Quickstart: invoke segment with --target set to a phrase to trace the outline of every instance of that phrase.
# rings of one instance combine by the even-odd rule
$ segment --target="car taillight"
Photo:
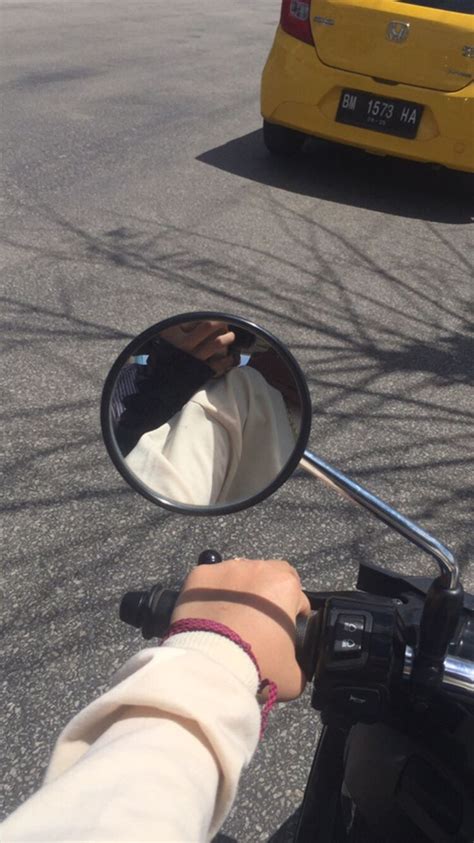
[[[280,23],[283,30],[293,37],[310,44],[314,44],[311,28],[310,19],[310,10],[311,0],[282,0],[281,15]]]

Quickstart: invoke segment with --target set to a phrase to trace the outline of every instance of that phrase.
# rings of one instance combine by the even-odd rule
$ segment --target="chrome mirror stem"
[[[441,572],[442,583],[445,588],[453,589],[457,587],[459,579],[459,569],[453,555],[449,549],[415,523],[406,518],[379,498],[308,450],[305,450],[304,455],[299,464],[305,471],[317,477],[346,497],[362,506],[378,518],[436,560]]]

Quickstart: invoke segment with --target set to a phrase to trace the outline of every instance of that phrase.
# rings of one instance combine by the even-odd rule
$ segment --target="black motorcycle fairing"
[[[324,726],[319,739],[306,787],[295,837],[295,843],[329,843],[336,840],[337,825],[340,818],[339,796],[343,779],[343,768],[344,750],[348,734],[348,728],[341,728],[334,726]]]
[[[303,801],[299,813],[298,825],[293,843],[380,843],[379,837],[374,835],[344,787],[344,752],[350,728],[330,725],[323,727],[307,783]]]
[[[430,586],[430,579],[401,578],[371,566],[363,566],[358,586],[372,589],[384,598],[359,591],[342,595],[309,593],[311,605],[325,618],[323,607],[337,606],[345,611],[351,606],[351,614],[370,614],[379,619],[396,605],[397,625],[372,623],[367,641],[362,640],[369,656],[366,664],[347,673],[346,684],[360,696],[359,684],[370,685],[371,676],[362,676],[375,652],[380,657],[382,642],[387,649],[386,630],[398,655],[391,667],[388,648],[384,662],[390,702],[373,719],[344,717],[334,704],[330,691],[339,678],[328,658],[322,668],[320,662],[327,649],[330,657],[334,641],[329,622],[320,623],[318,668],[315,673],[312,705],[322,713],[324,727],[304,796],[296,839],[297,843],[451,843],[474,843],[474,710],[467,697],[460,702],[444,693],[434,697],[427,708],[419,709],[411,696],[409,682],[401,677],[404,645],[416,646],[417,630],[423,606],[423,595]],[[471,659],[473,646],[472,611],[466,605],[450,649],[454,654]]]
[[[357,585],[358,590],[372,594],[400,600],[405,603],[410,597],[417,597],[423,602],[433,583],[433,577],[428,577],[401,575],[373,563],[363,562],[359,566]],[[464,592],[463,597],[464,612],[474,614],[474,595]]]
[[[391,725],[380,723],[372,725],[358,724],[351,729],[345,749],[343,794],[346,801],[345,813],[348,818],[347,800],[352,803],[352,817],[360,815],[380,843],[405,843],[412,840],[418,843],[471,843],[474,839],[474,772],[472,747],[474,743],[474,717],[461,716],[454,730],[437,737],[429,724],[425,734],[404,731]],[[353,836],[350,821],[346,826],[347,835],[344,839],[353,843],[362,838]]]
[[[464,716],[460,710],[457,717],[451,718],[450,727],[439,741],[433,740],[430,725],[425,736],[407,733],[386,723],[354,725],[350,730],[327,725],[323,729],[308,780],[294,843],[471,843],[474,838],[474,717]]]

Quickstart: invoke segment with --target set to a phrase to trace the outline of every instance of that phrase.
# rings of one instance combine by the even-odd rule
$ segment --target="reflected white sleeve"
[[[177,634],[160,647],[144,650],[131,659],[118,673],[114,687],[73,718],[61,734],[52,756],[43,787],[3,823],[1,839],[5,843],[37,843],[99,841],[208,841],[221,826],[233,802],[241,770],[250,760],[258,744],[260,717],[256,695],[259,680],[253,662],[236,644],[212,632]]]

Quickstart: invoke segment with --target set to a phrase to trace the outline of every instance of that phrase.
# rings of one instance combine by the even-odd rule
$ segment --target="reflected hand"
[[[298,614],[310,614],[310,603],[302,590],[298,573],[288,562],[279,560],[259,560],[235,559],[215,564],[198,566],[188,575],[172,616],[171,623],[186,618],[198,618],[216,621],[229,627],[250,645],[258,663],[262,678],[267,678],[277,683],[279,700],[287,700],[295,698],[301,694],[305,685],[305,678],[295,658],[295,621]]]
[[[216,375],[223,375],[236,365],[236,356],[228,349],[235,341],[235,333],[229,330],[227,323],[214,320],[205,320],[197,322],[189,322],[160,331],[160,336],[172,345],[204,362],[213,370]]]

